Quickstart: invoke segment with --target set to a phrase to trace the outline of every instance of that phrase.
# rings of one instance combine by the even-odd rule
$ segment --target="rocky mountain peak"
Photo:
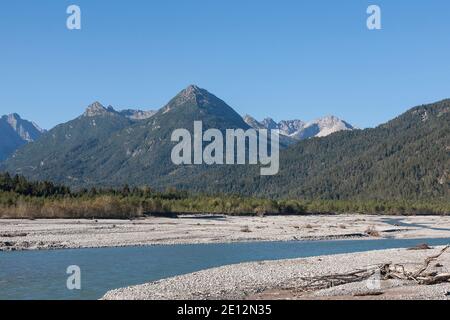
[[[180,101],[180,102],[187,101],[193,101],[198,102],[204,100],[209,100],[210,95],[211,95],[207,90],[199,88],[198,86],[194,85],[190,85],[185,89],[181,91],[177,97]]]
[[[266,128],[270,130],[278,129],[278,124],[271,118],[267,118],[263,120],[262,123],[264,126]]]
[[[261,123],[258,121],[253,117],[247,114],[247,115],[244,116],[243,119],[249,126],[255,129],[265,129],[265,126]]]
[[[150,110],[148,111],[139,110],[131,109],[128,109],[118,112],[122,115],[132,120],[143,120],[151,118],[152,116],[156,114],[157,111]]]
[[[254,128],[263,128],[271,130],[278,129],[281,134],[298,140],[308,139],[314,137],[324,137],[339,131],[350,130],[355,129],[351,125],[335,116],[328,116],[309,122],[305,122],[301,120],[284,120],[277,123],[271,118],[267,118],[260,122],[259,122],[252,117],[248,115],[244,117],[244,121],[250,126]]]
[[[184,91],[188,94],[195,94],[199,93],[204,90],[195,85],[189,85]]]
[[[28,121],[21,118],[19,114],[15,113],[14,113],[1,117],[7,120],[6,121],[14,130],[20,134],[21,131],[25,131],[30,130],[30,126],[32,131],[36,131],[40,133],[44,133],[46,131],[45,130],[41,128],[34,122]],[[23,139],[28,141],[32,141],[34,139],[28,134],[24,134]],[[23,127],[25,126],[26,128]]]
[[[16,113],[14,113],[1,117],[15,130],[16,130],[19,122],[22,120],[20,116]]]
[[[327,115],[327,116],[317,119],[316,122],[331,124],[340,122],[343,121],[339,118],[333,115]]]
[[[104,107],[100,102],[96,101],[88,106],[83,115],[87,117],[91,117],[103,115],[110,113],[114,113],[115,111],[113,107],[111,106],[110,106],[107,108]]]
[[[284,120],[279,122],[278,125],[280,131],[283,132],[288,135],[291,135],[301,130],[305,127],[306,123],[300,120],[295,119],[297,120]]]
[[[5,115],[0,117],[0,162],[15,152],[16,149],[25,144],[34,141],[40,137],[45,131],[33,122],[22,119],[17,113]]]
[[[177,95],[163,108],[163,112],[166,113],[175,108],[180,106],[187,105],[195,105],[199,107],[202,107],[206,105],[214,105],[220,100],[212,94],[206,90],[199,87],[195,85],[191,85],[184,89]]]

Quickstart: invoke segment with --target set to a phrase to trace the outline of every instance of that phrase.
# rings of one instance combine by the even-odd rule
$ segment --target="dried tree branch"
[[[345,284],[367,280],[374,276],[376,273],[380,275],[380,280],[394,279],[403,280],[410,280],[422,285],[431,285],[446,282],[450,282],[450,273],[445,273],[439,274],[435,272],[425,274],[431,263],[440,257],[450,248],[449,244],[437,254],[433,256],[426,258],[422,266],[417,270],[413,272],[407,272],[404,265],[398,264],[387,263],[375,266],[367,269],[354,271],[346,273],[312,277],[304,277],[298,278],[302,281],[306,283],[300,287],[300,291],[315,291]]]

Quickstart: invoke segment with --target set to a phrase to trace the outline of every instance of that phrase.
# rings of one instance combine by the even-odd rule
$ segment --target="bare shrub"
[[[371,226],[372,227],[367,228],[365,232],[368,235],[372,237],[379,237],[381,236],[379,231],[376,230],[375,227]]]

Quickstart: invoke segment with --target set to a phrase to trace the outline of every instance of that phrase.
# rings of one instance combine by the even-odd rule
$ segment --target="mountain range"
[[[267,118],[260,122],[248,115],[246,115],[243,120],[250,126],[256,129],[268,129],[272,130],[276,129],[280,131],[280,134],[290,137],[297,140],[303,140],[315,137],[324,137],[340,131],[347,131],[356,129],[353,126],[342,120],[334,116],[328,116],[309,122],[305,122],[301,120],[284,120],[277,123],[271,118]]]
[[[0,166],[0,170],[22,174],[34,180],[48,180],[76,187],[136,185],[148,185],[159,189],[170,187],[210,193],[232,193],[273,198],[368,199],[448,199],[450,195],[450,99],[432,104],[415,107],[397,118],[376,128],[360,130],[334,117],[328,117],[308,123],[299,120],[276,122],[269,119],[259,122],[248,116],[243,118],[222,100],[205,90],[194,86],[190,86],[178,94],[165,106],[156,112],[138,116],[132,111],[123,112],[95,103],[89,106],[83,115],[43,133],[39,139],[23,146]],[[289,139],[298,141],[280,151],[280,173],[272,177],[261,177],[257,166],[208,166],[204,165],[176,166],[172,164],[170,155],[174,144],[170,140],[172,131],[181,127],[193,131],[193,121],[202,120],[204,129],[213,128],[220,129],[277,128]]]
[[[280,130],[280,140],[282,145],[286,146],[294,143],[299,140],[307,139],[313,137],[322,137],[343,130],[354,130],[352,126],[334,116],[325,117],[311,122],[304,122],[300,120],[289,120],[276,123],[270,117],[260,122],[248,115],[242,119],[252,128],[259,129],[276,129]],[[13,114],[2,117],[1,127],[3,140],[0,144],[0,162],[12,155],[15,151],[27,143],[32,142],[39,138],[45,131],[33,122],[21,119],[18,114]],[[117,111],[111,106],[104,107],[100,102],[95,102],[88,106],[82,116],[83,117],[91,118],[115,115],[115,120],[121,122],[124,127],[130,125],[134,122],[148,119],[154,116],[158,111],[151,110],[145,111],[137,109],[128,109]],[[70,130],[69,136],[75,135],[80,143],[84,143],[84,138]],[[186,89],[189,93],[190,90],[198,91],[203,90],[196,86],[192,85]],[[117,117],[126,118],[119,121]],[[120,124],[117,128],[123,128]],[[102,128],[108,132],[109,129]],[[94,120],[93,124],[97,124]],[[114,124],[112,128],[116,128]]]
[[[274,198],[311,199],[331,199],[335,200],[350,199],[379,200],[425,200],[437,199],[448,202],[450,198],[450,99],[413,108],[400,116],[373,129],[342,131],[323,138],[305,140],[293,145],[280,153],[280,174],[270,177],[260,177],[256,170],[238,168],[224,176],[220,171],[199,176],[192,176],[189,181],[184,181],[177,187],[200,191],[206,186],[210,186],[210,192],[235,193]]]
[[[28,177],[39,180],[49,180],[74,186],[137,184],[151,184],[150,181],[164,180],[175,172],[184,172],[184,168],[176,167],[171,163],[171,151],[173,146],[171,135],[174,129],[185,128],[192,132],[194,120],[202,120],[205,128],[216,128],[222,130],[237,128],[246,129],[250,128],[239,115],[223,101],[206,91],[195,86],[189,86],[175,97],[165,106],[148,118],[136,121],[115,110],[111,107],[105,107],[97,102],[90,105],[82,115],[71,121],[57,126],[43,135],[40,139],[21,148],[3,164],[2,168],[10,172],[23,174]],[[193,171],[202,169],[194,166]]]
[[[22,119],[19,115],[14,113],[14,114],[5,115],[0,118],[0,161],[5,159],[12,154],[20,147],[39,138],[45,131],[39,127],[39,126],[32,122]]]
[[[114,113],[114,114],[122,116],[128,119],[137,121],[140,120],[144,120],[150,118],[157,112],[152,110],[149,111],[145,111],[132,109],[128,109],[120,111],[116,111],[112,106],[105,107],[100,103],[96,101],[87,108],[83,115],[87,117],[92,117],[106,115],[110,113]]]

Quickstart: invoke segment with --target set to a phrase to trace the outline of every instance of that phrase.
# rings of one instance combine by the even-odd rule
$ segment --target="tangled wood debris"
[[[380,280],[386,280],[395,279],[409,281],[413,281],[420,285],[433,285],[446,282],[450,282],[450,273],[439,273],[435,271],[427,271],[431,263],[436,260],[450,248],[449,244],[437,254],[433,256],[428,257],[420,268],[414,271],[407,271],[404,265],[388,263],[375,266],[347,273],[312,277],[301,277],[300,280],[305,284],[300,287],[300,291],[305,292],[315,291],[352,283],[368,280],[376,277]]]

